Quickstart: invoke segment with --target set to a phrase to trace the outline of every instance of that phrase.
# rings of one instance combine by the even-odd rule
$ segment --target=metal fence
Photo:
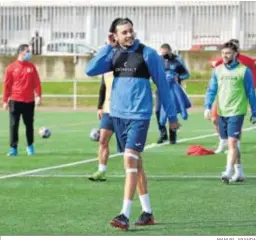
[[[41,83],[60,83],[64,84],[68,83],[72,83],[72,93],[53,93],[49,94],[44,92],[42,97],[44,100],[48,99],[48,103],[52,103],[49,106],[54,107],[58,106],[60,102],[56,101],[56,99],[58,99],[62,102],[61,106],[64,107],[69,107],[74,109],[72,110],[76,110],[87,105],[83,102],[82,104],[79,104],[79,99],[83,99],[82,100],[90,98],[91,99],[97,99],[99,96],[97,92],[88,94],[89,93],[82,93],[78,90],[79,88],[78,83],[86,84],[94,82],[92,83],[100,83],[100,80],[92,80],[81,81],[77,80],[73,79],[75,80],[55,81],[54,80],[48,81],[44,81]],[[188,97],[193,100],[194,99],[202,99],[206,96],[205,95],[199,94],[189,94]],[[183,88],[186,93],[187,85],[188,83],[183,83]],[[2,98],[2,96],[0,93],[0,98]],[[155,95],[152,96],[155,98]]]
[[[0,54],[14,54],[18,44],[23,43],[30,43],[35,49],[35,54],[54,54],[58,52],[71,54],[80,53],[97,49],[105,43],[108,30],[112,20],[117,17],[129,17],[134,23],[134,27],[139,39],[150,46],[157,48],[164,42],[169,42],[176,50],[209,50],[218,48],[219,45],[231,38],[237,38],[240,40],[242,49],[256,49],[256,2],[250,1],[163,1],[137,1],[116,1],[115,5],[112,1],[81,1],[76,0],[70,1],[60,0],[55,2],[45,1],[22,1],[2,0],[0,3]],[[38,35],[34,34],[37,30]]]

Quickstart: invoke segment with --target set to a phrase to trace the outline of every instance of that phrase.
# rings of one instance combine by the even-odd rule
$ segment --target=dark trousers
[[[34,116],[35,102],[28,102],[30,103],[21,102],[10,100],[9,103],[10,126],[10,146],[14,148],[17,148],[19,136],[18,137],[19,128],[20,116],[22,116],[24,124],[26,128],[26,132],[27,144],[29,147],[34,141]]]

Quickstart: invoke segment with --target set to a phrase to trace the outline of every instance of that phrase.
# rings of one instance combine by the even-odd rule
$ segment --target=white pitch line
[[[220,175],[147,175],[147,178],[154,179],[219,179],[220,177]],[[28,175],[18,176],[24,178],[24,177],[29,178],[87,178],[92,175],[88,174],[61,174],[53,175],[47,174],[49,175],[43,174],[40,174],[36,175]],[[107,175],[108,178],[123,178],[126,176],[121,174],[119,175]],[[256,175],[246,175],[246,179],[256,179]]]
[[[91,158],[93,159],[88,159],[74,162],[70,163],[53,166],[40,168],[11,174],[0,176],[0,179],[5,179],[17,177],[27,175],[45,171],[49,170],[58,169],[85,164],[96,161],[98,161],[98,158]],[[196,137],[186,138],[179,140],[176,142],[181,143],[186,142],[194,140],[203,139],[212,137],[217,136],[217,133],[214,134],[202,135]],[[146,150],[153,148],[160,147],[168,144],[170,143],[166,142],[162,144],[159,144],[153,143],[146,146],[145,149]],[[108,157],[110,158],[114,158],[120,156],[122,156],[122,153],[115,153],[117,154],[112,154]],[[255,129],[256,127],[248,127],[250,128],[246,128],[242,131],[249,131]]]

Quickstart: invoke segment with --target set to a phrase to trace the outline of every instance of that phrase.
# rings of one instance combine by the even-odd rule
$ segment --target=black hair
[[[22,44],[18,46],[17,50],[17,54],[18,54],[22,52],[27,48],[29,48],[29,45],[27,44]]]
[[[170,51],[172,50],[170,45],[167,43],[165,43],[161,45],[161,48],[165,49],[169,49],[167,50]]]
[[[116,31],[116,27],[119,25],[131,24],[133,27],[133,22],[128,18],[116,18],[111,24],[109,30],[110,33],[115,33]]]
[[[230,41],[225,43],[224,43],[221,49],[228,48],[232,49],[233,51],[238,52],[238,45]]]
[[[237,45],[239,45],[239,40],[237,39],[230,39],[229,42],[231,42]]]

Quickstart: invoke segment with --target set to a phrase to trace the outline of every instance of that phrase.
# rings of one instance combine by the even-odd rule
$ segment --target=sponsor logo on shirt
[[[222,82],[223,80],[226,81],[234,81],[238,80],[238,77],[236,76],[222,76],[221,78]]]
[[[137,69],[135,68],[127,67],[127,62],[128,61],[124,62],[124,67],[115,68],[115,71],[118,72],[136,72]]]

